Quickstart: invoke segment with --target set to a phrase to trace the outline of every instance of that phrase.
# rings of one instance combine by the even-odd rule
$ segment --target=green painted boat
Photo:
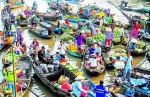
[[[80,58],[83,57],[83,53],[80,54],[80,53],[71,52],[67,47],[66,51],[69,55]]]

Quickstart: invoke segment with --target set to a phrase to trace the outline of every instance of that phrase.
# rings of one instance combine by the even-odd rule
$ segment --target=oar
[[[147,59],[146,57],[145,60],[141,63],[142,64],[135,66],[139,68]]]
[[[41,97],[39,96],[29,88],[21,82],[19,80],[18,82],[20,83],[24,86],[30,91],[37,97]]]

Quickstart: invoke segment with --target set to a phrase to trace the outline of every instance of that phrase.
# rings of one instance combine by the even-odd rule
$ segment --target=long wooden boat
[[[20,8],[20,7],[24,7],[24,4],[20,4],[22,5],[14,5],[10,6],[12,10],[13,9]]]
[[[79,17],[85,19],[89,19],[91,18],[82,14],[78,14]]]
[[[133,89],[139,94],[140,94],[141,97],[146,97],[150,96],[149,92],[148,92],[150,87],[149,84],[150,79],[148,78],[143,78],[143,76],[135,75],[136,74],[131,74],[130,82],[121,82],[123,74],[123,72],[119,72],[118,74],[118,71],[115,78],[115,82],[117,86],[121,86],[120,85],[127,89],[130,88],[131,84],[134,84],[135,88]],[[139,70],[139,72],[143,72],[143,70]]]
[[[86,56],[84,56],[84,62],[83,62],[84,64],[83,65],[85,69],[88,72],[92,75],[98,75],[104,73],[106,67],[106,64],[105,65],[104,58],[102,57],[102,62],[99,65],[98,69],[92,69],[89,66],[87,62],[87,59],[89,59],[89,56],[86,57]],[[88,58],[87,58],[88,57]]]
[[[11,64],[9,63],[12,63],[12,49],[14,45],[11,45],[6,51],[2,57],[2,63],[7,66]],[[17,55],[19,54],[14,54],[16,60],[24,54]],[[27,49],[25,44],[23,44],[22,48],[24,49],[24,53],[25,53]]]
[[[23,20],[21,23],[18,19],[17,21],[17,25],[22,26],[23,27],[28,25],[28,20],[26,19],[27,20]]]
[[[18,76],[16,84],[17,82],[20,86],[20,88],[17,92],[17,97],[24,97],[25,95],[28,91],[29,86],[30,86],[32,75],[32,59],[27,55],[25,54],[20,57],[19,58],[19,59],[16,64],[16,70],[22,69],[22,71],[25,71],[22,76]],[[7,83],[5,79],[0,85],[0,92],[4,95],[2,96],[1,94],[1,97],[6,97],[12,95],[10,94],[4,94],[5,89],[4,91],[3,88],[4,87],[6,87],[6,83]]]
[[[53,21],[57,21],[55,20],[59,19],[60,16],[53,16],[43,15],[43,19]]]
[[[83,57],[83,53],[77,53],[70,51],[67,47],[66,51],[69,55],[80,58]]]
[[[40,34],[40,32],[35,28],[29,27],[29,31],[34,34],[40,37],[45,39],[49,39],[52,38],[52,35],[44,35]]]
[[[140,41],[143,41],[145,44],[145,46],[141,48],[142,50],[143,51],[138,51],[134,49],[135,50],[129,49],[129,44],[127,44],[126,49],[126,50],[131,52],[131,54],[137,56],[145,54],[147,51],[147,46],[146,41],[142,40]]]

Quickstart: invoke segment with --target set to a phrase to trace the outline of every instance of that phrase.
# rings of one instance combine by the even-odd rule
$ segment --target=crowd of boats
[[[0,31],[1,40],[0,51],[5,51],[5,52],[2,58],[3,65],[4,63],[3,73],[5,77],[0,86],[0,93],[2,97],[18,95],[20,97],[24,96],[28,89],[30,91],[38,97],[40,97],[29,88],[31,82],[32,74],[33,69],[40,80],[53,92],[60,97],[78,97],[78,93],[73,90],[77,81],[82,80],[87,80],[87,84],[82,87],[81,94],[79,96],[86,97],[87,95],[90,97],[98,97],[96,93],[96,85],[84,74],[82,69],[86,70],[89,73],[94,76],[104,73],[105,69],[112,70],[117,70],[115,74],[115,80],[114,85],[107,86],[109,93],[106,95],[109,97],[114,97],[114,95],[119,97],[126,94],[123,92],[122,94],[123,87],[127,89],[133,84],[135,85],[135,90],[138,94],[143,95],[150,96],[149,75],[150,47],[148,42],[150,41],[150,18],[146,20],[143,19],[139,16],[128,16],[122,11],[122,7],[117,7],[122,13],[129,21],[129,24],[124,24],[119,21],[115,21],[113,18],[114,14],[111,14],[111,9],[104,9],[99,7],[95,4],[86,5],[80,8],[77,13],[72,13],[73,7],[67,3],[58,4],[58,2],[48,2],[49,8],[56,11],[50,13],[48,9],[46,13],[38,12],[37,5],[36,1],[33,2],[33,8],[28,7],[22,12],[16,15],[15,17],[11,9],[15,8],[19,8],[26,5],[24,2],[17,1],[9,4],[2,9],[1,13],[1,18],[4,25],[4,31]],[[54,36],[56,38],[55,34],[61,34],[60,41],[59,45],[55,45],[53,49],[49,49],[45,51],[45,46],[39,47],[39,43],[37,39],[34,39],[30,46],[28,46],[23,42],[24,38],[22,35],[23,31],[22,32],[21,27],[28,27],[30,33],[32,33],[38,37],[45,39],[50,39]],[[122,82],[122,78],[123,74],[122,72],[125,68],[124,57],[128,55],[130,50],[132,56],[140,56],[145,55],[145,58],[139,64],[134,67],[134,72],[131,73],[130,81],[126,83]],[[81,65],[81,69],[76,66],[76,60],[67,58],[66,53],[74,57],[83,58],[83,61]],[[127,32],[122,36],[120,33],[121,29],[126,29],[131,30],[130,36]],[[58,20],[58,25],[53,24],[51,21],[55,21]],[[112,48],[117,45],[120,45],[120,48],[114,49]],[[70,23],[73,22],[77,24],[77,26],[74,26]],[[108,1],[108,3],[115,6],[112,2]],[[14,87],[14,83],[16,90],[9,88]],[[147,8],[145,12],[150,12]],[[132,27],[138,28],[138,31]],[[142,13],[144,9],[146,8],[142,8]],[[85,45],[82,43],[85,42]]]

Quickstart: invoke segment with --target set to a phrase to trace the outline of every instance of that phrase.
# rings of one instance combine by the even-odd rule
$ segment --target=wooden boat
[[[118,38],[113,38],[112,41],[114,45],[119,45],[120,43],[120,36],[118,40]],[[125,38],[124,41],[125,42],[121,44],[125,44],[127,42],[127,38]],[[116,40],[115,41],[115,39],[116,39]]]
[[[83,53],[79,53],[71,52],[67,47],[66,51],[69,55],[80,58],[83,57]]]
[[[91,18],[82,14],[78,14],[79,17],[85,19],[89,19]]]
[[[121,81],[122,79],[123,72],[119,72],[118,74],[118,71],[115,78],[115,82],[117,86],[122,86],[127,89],[130,88],[131,84],[134,84],[135,88],[133,89],[137,92],[136,93],[140,94],[141,97],[146,97],[150,96],[149,92],[148,92],[150,88],[149,83],[150,79],[149,81],[149,77],[148,79],[146,78],[144,78],[140,76],[133,74],[131,74],[130,83],[128,82],[129,83],[125,82],[122,83]]]
[[[24,3],[23,3],[19,5],[11,5],[10,8],[12,9],[21,8],[19,7],[24,7]]]
[[[147,51],[147,46],[146,41],[142,40],[140,41],[143,41],[145,44],[145,46],[141,48],[142,50],[143,51],[138,51],[134,49],[135,50],[129,49],[129,44],[127,44],[126,49],[126,50],[131,52],[131,54],[137,56],[145,54]]]
[[[43,15],[43,19],[53,21],[57,21],[55,20],[59,19],[60,16],[53,16]]]
[[[17,78],[17,82],[15,83],[18,83],[20,86],[20,88],[17,92],[17,97],[24,97],[27,92],[31,82],[32,74],[32,66],[31,68],[32,64],[32,60],[29,56],[25,54],[26,55],[24,55],[20,57],[19,58],[19,59],[16,64],[16,69],[18,70],[19,69],[23,69],[21,70],[25,71],[23,75]],[[6,90],[3,90],[3,87],[5,87],[7,82],[6,81],[5,79],[0,85],[0,92],[2,93],[1,97],[6,97],[12,95],[10,94],[5,94],[4,91]]]
[[[23,20],[21,23],[18,19],[17,21],[17,25],[22,26],[27,26],[28,24],[28,20],[26,19],[27,20]]]
[[[2,57],[2,63],[7,66],[10,65],[11,61],[12,63],[12,49],[14,45],[13,45],[9,47],[7,51],[6,49],[6,51]],[[19,54],[14,54],[15,58],[16,59],[17,59],[23,55],[24,54],[17,55]],[[24,43],[22,47],[24,50],[24,52],[26,52],[26,48],[27,49],[25,44]]]
[[[106,65],[106,68],[111,70],[116,69],[117,69],[121,68],[121,64],[118,68],[116,65],[114,65],[116,61],[117,62],[122,62],[120,60],[120,56],[124,57],[126,54],[126,50],[122,49],[111,49],[111,50],[104,55],[103,54],[104,61]],[[114,60],[115,62],[113,62]],[[121,48],[121,47],[120,46],[120,48]],[[119,56],[119,57],[118,58],[118,56]],[[112,59],[113,59],[113,60],[112,61]],[[115,68],[115,66],[116,66],[116,67]]]
[[[102,62],[98,65],[100,65],[99,68],[100,69],[91,69],[87,64],[89,63],[86,63],[87,59],[89,59],[89,55],[85,55],[87,56],[84,56],[84,63],[83,61],[84,64],[83,65],[86,71],[90,73],[92,75],[98,75],[104,73],[106,66],[106,64],[104,62],[104,58],[102,58]]]
[[[40,37],[45,39],[49,39],[52,38],[52,35],[41,35],[39,31],[40,30],[38,30],[35,28],[29,27],[29,31],[34,34]]]

